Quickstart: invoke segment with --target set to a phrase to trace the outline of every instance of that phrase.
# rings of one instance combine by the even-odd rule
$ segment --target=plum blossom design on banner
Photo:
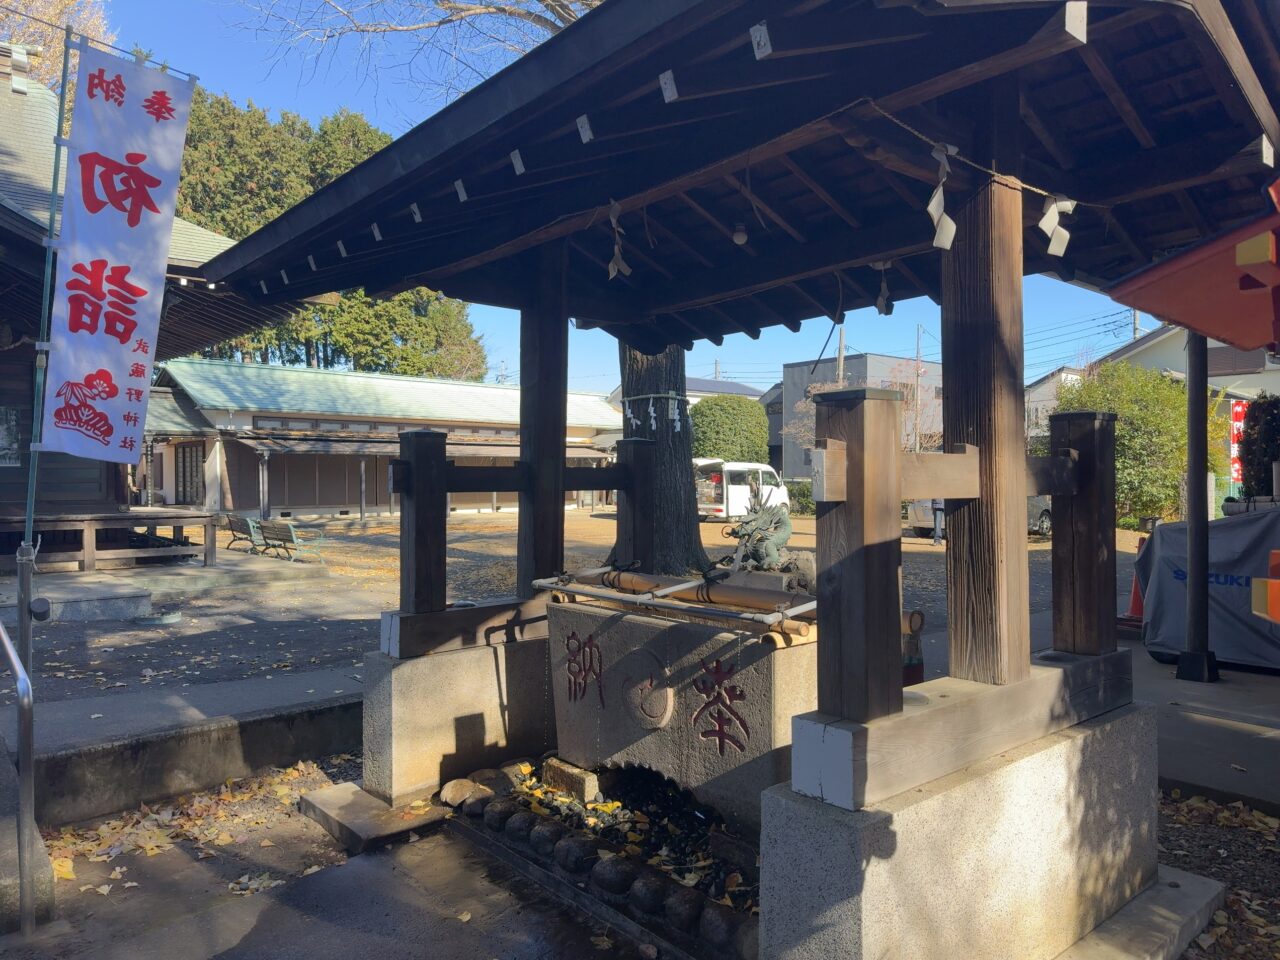
[[[55,399],[46,403],[41,449],[121,463],[136,463],[141,452],[183,149],[193,82],[82,44],[61,227],[56,243],[57,267],[49,342],[48,387]]]

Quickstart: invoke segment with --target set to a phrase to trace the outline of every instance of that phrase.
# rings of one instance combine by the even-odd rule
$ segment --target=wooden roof
[[[207,265],[207,273],[264,302],[359,286],[385,293],[421,283],[470,301],[519,308],[532,286],[532,248],[559,237],[570,243],[570,311],[582,325],[597,324],[643,350],[786,324],[874,304],[882,276],[871,264],[892,259],[886,278],[894,299],[939,295],[939,258],[925,206],[939,174],[929,141],[950,143],[974,157],[987,80],[1013,77],[1019,101],[1022,169],[1000,171],[1082,203],[1065,221],[1073,236],[1065,257],[1051,257],[1038,227],[1043,197],[1026,193],[1025,268],[1098,288],[1255,213],[1271,169],[1271,144],[1279,142],[1280,55],[1261,0],[1146,0],[1125,3],[961,0],[612,0]],[[955,211],[983,174],[953,161],[946,204]],[[610,211],[618,213],[623,257],[633,273],[608,280],[615,241]],[[772,50],[758,57],[751,29],[764,21]],[[733,242],[738,224],[748,233],[746,244]]]

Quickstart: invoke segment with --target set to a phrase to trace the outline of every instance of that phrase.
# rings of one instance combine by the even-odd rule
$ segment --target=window
[[[175,502],[181,505],[202,505],[204,501],[204,442],[179,443],[175,447]]]
[[[318,424],[318,429],[322,431],[339,431],[343,429],[343,425],[341,422],[327,421],[320,421]]]
[[[284,424],[283,420],[274,418],[254,418],[254,426],[258,429],[283,429]]]
[[[309,430],[314,428],[314,422],[310,420],[288,420],[287,423],[288,428],[292,430]]]
[[[772,415],[777,415],[782,413],[782,405],[781,401],[776,401],[768,404],[766,407],[767,414]]]
[[[771,471],[761,471],[761,484],[765,487],[777,487],[781,485],[775,473]]]

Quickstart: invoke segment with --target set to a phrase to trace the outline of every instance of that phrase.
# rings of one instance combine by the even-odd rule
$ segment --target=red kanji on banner
[[[101,320],[104,333],[117,339],[122,345],[127,344],[137,326],[134,307],[149,291],[128,281],[131,267],[120,265],[110,266],[106,259],[94,259],[87,264],[77,263],[71,267],[75,275],[65,286],[72,293],[68,298],[69,312],[68,327],[71,333],[85,332],[96,335]]]
[[[136,441],[134,437],[129,436],[121,439],[119,444],[120,448],[132,451],[136,446]]]
[[[147,355],[150,351],[149,342],[140,338],[135,341],[132,352]]]
[[[122,415],[122,419],[125,424],[131,426],[138,426],[140,422],[140,418],[138,414],[131,412],[127,412]]]
[[[146,367],[141,363],[133,363],[130,368],[129,375],[132,378],[145,378],[147,375]]]
[[[127,280],[131,267],[122,265],[109,265],[106,259],[94,259],[87,264],[77,263],[71,267],[75,275],[65,286],[72,294],[68,297],[69,313],[68,327],[71,332],[97,333],[101,320],[104,333],[117,339],[122,345],[127,344],[136,327],[134,305],[149,292]]]
[[[163,120],[174,120],[175,110],[170,96],[165,90],[155,90],[143,103],[143,110],[155,119],[157,123]]]
[[[112,102],[119,106],[123,106],[126,87],[121,75],[117,73],[113,78],[107,79],[104,67],[99,69],[88,76],[87,93],[89,99],[96,99],[98,92],[102,94],[103,99],[108,102]]]
[[[138,389],[130,388],[126,388],[126,397],[128,402],[135,403],[143,401],[143,391]]]
[[[150,190],[161,185],[162,181],[143,170],[140,164],[148,158],[144,153],[128,153],[125,157],[126,163],[121,163],[96,152],[80,155],[81,189],[85,207],[92,214],[96,214],[109,205],[126,214],[128,226],[134,228],[140,222],[143,209],[158,214],[159,210],[150,194]],[[104,197],[98,194],[97,186],[101,186]]]

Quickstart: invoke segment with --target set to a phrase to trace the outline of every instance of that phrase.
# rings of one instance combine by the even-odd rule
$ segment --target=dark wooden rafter
[[[819,13],[803,18],[771,18],[763,22],[767,36],[768,50],[757,48],[757,57],[763,61],[773,61],[796,57],[808,58],[822,53],[901,43],[927,36],[929,26],[910,11],[885,12],[873,22],[851,15],[847,10],[831,14]]]
[[[894,261],[894,268],[916,287],[921,293],[937,304],[941,304],[941,290],[937,283],[927,281],[922,274],[912,267],[906,258],[901,258]]]
[[[791,155],[785,153],[779,159],[783,166],[834,213],[852,227],[857,228],[861,226],[860,220],[838,199]]]
[[[1120,216],[1113,210],[1103,209],[1100,214],[1109,235],[1115,238],[1138,264],[1145,265],[1151,262],[1151,254],[1133,235],[1129,229],[1122,223]]]
[[[712,226],[732,245],[746,254],[755,258],[757,254],[749,241],[743,244],[738,244],[733,240],[735,230],[726,224],[706,206],[695,199],[686,192],[682,192],[678,194],[680,200]]]

